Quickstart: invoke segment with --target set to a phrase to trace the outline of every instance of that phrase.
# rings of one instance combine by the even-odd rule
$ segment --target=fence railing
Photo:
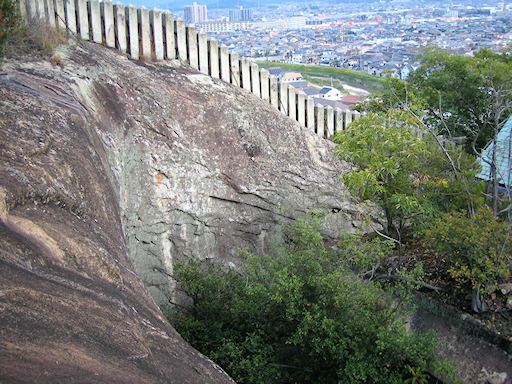
[[[17,0],[20,15],[26,20],[36,18],[41,19],[55,27],[67,30],[84,40],[95,42],[119,50],[135,60],[141,59],[155,61],[178,59],[204,74],[242,88],[265,100],[286,115],[317,134],[326,138],[331,137],[336,131],[343,130],[354,120],[361,116],[358,112],[314,105],[313,98],[305,95],[295,88],[273,76],[265,69],[259,68],[257,64],[245,58],[240,58],[236,52],[229,52],[227,48],[205,34],[196,30],[194,26],[187,26],[183,20],[175,18],[170,12],[154,9],[138,8],[108,1],[88,0]]]

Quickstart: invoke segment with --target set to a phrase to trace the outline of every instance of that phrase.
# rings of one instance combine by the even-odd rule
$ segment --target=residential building
[[[252,17],[252,9],[245,9],[242,7],[238,8],[240,9],[235,9],[229,10],[229,21],[232,22],[244,22],[251,21]]]
[[[296,72],[287,72],[282,75],[281,80],[282,82],[289,83],[300,81],[304,80],[303,79],[303,77],[300,73]]]
[[[302,91],[306,96],[316,97],[320,98],[320,94],[318,89],[314,88],[309,88],[303,88]]]
[[[306,81],[296,81],[294,82],[290,82],[289,85],[294,88],[298,89],[302,89],[307,87],[308,86],[308,82]]]
[[[319,93],[321,98],[334,101],[339,101],[342,99],[342,95],[341,91],[333,87],[327,86],[326,86],[321,89],[320,89]]]
[[[249,22],[230,22],[223,20],[217,21],[209,21],[197,23],[197,27],[203,32],[212,33],[231,32],[236,31],[247,30],[251,27]]]
[[[327,107],[329,106],[333,108],[337,108],[343,110],[349,110],[350,108],[346,105],[340,101],[336,100],[333,100],[325,99],[321,97],[313,97],[314,105],[317,106]]]
[[[193,4],[184,7],[184,18],[186,23],[190,24],[194,24],[203,22],[207,21],[207,6],[198,4],[194,1]]]

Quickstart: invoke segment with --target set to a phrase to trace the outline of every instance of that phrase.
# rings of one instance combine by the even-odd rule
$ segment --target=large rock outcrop
[[[329,143],[310,134],[251,94],[181,67],[135,63],[113,51],[82,42],[76,47],[61,48],[58,67],[37,56],[5,62],[0,73],[0,340],[0,382],[216,383],[231,382],[221,370],[188,346],[166,322],[154,300],[163,307],[173,295],[172,270],[176,260],[193,257],[240,265],[237,253],[240,248],[263,251],[279,238],[280,226],[314,208],[324,214],[324,231],[334,237],[341,231],[361,226],[360,207],[354,205],[338,179],[343,166],[331,157]]]

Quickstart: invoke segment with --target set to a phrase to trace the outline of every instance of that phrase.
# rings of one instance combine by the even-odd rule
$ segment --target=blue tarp
[[[510,187],[512,183],[512,117],[510,117],[499,132],[496,141],[496,163],[497,177],[500,184],[506,187]],[[476,177],[486,181],[491,181],[491,167],[485,160],[491,162],[494,149],[494,144],[492,141],[483,151],[480,159],[479,160],[482,167],[481,172]]]

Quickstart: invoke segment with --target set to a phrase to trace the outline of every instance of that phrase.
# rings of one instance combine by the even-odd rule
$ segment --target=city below
[[[472,56],[475,51],[485,48],[500,51],[512,46],[512,2],[436,2],[393,1],[369,3],[340,3],[336,4],[305,2],[253,7],[211,8],[201,4],[194,3],[174,12],[188,23],[207,33],[232,50],[245,57],[261,61],[272,61],[285,63],[312,64],[351,69],[380,77],[388,75],[405,79],[410,72],[420,65],[418,55],[425,47],[435,46],[456,54]]]

